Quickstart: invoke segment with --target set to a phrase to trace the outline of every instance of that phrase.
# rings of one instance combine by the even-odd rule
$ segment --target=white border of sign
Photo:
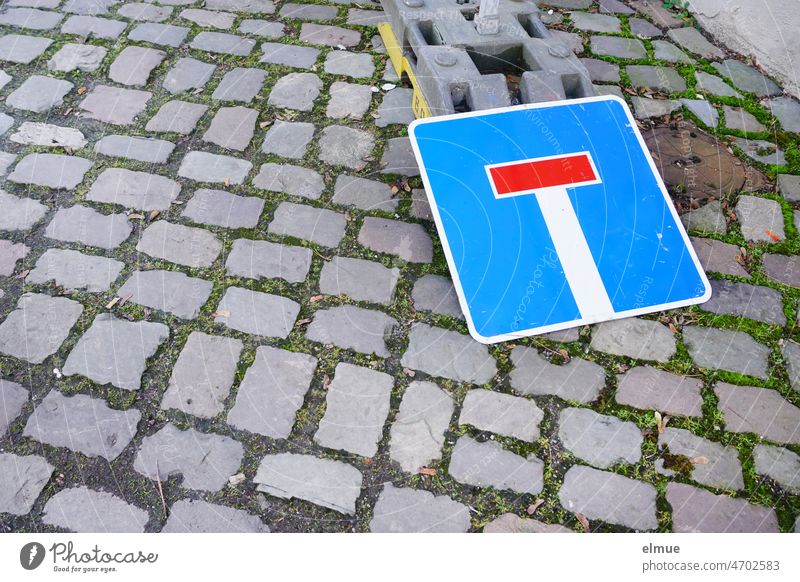
[[[711,298],[711,288],[704,270],[700,264],[695,251],[642,136],[625,100],[613,95],[609,95],[520,105],[502,108],[425,118],[414,120],[409,127],[409,137],[420,171],[427,196],[461,308],[465,316],[470,335],[476,340],[485,344],[490,344],[543,334],[584,325],[625,318],[689,306],[706,302]],[[705,286],[705,293],[700,297],[675,302],[614,313],[610,316],[601,318],[585,318],[521,331],[514,333],[491,336],[484,336],[476,331],[465,297],[439,212],[434,200],[430,183],[415,136],[417,126],[452,119],[479,116],[487,116],[521,110],[548,108],[601,101],[615,101],[622,104],[630,125],[636,136],[684,242]]]

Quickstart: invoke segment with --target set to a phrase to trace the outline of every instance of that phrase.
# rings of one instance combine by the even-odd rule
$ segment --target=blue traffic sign
[[[700,303],[709,300],[712,290],[625,101],[614,96],[604,96],[421,119],[412,123],[409,132],[433,214],[463,312],[472,336],[485,344]]]

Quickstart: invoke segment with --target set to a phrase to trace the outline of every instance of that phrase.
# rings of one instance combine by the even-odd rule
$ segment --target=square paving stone
[[[0,379],[0,437],[4,436],[9,426],[20,414],[24,406],[28,401],[30,392],[21,385],[17,383]]]
[[[795,495],[800,495],[800,456],[790,450],[780,447],[758,444],[754,450],[754,462],[756,472],[769,477],[789,493]]]
[[[378,442],[381,438],[390,407],[390,397],[394,382],[393,378],[388,374],[346,363],[339,363],[336,367],[334,377],[330,384],[326,393],[326,409],[314,438],[315,442],[330,449],[343,450],[366,457],[373,457],[377,452]]]
[[[257,240],[237,239],[234,243],[225,264],[227,274],[254,279],[275,278],[281,278],[291,283],[301,282],[305,280],[311,265],[312,253],[311,249]]]
[[[713,488],[739,490],[744,488],[742,469],[738,456],[738,450],[732,446],[723,446],[718,443],[696,436],[687,430],[668,427],[659,435],[658,444],[660,449],[674,455],[680,455],[689,459],[696,459],[701,456],[705,461],[701,463],[692,463],[690,475],[683,475],[699,483]],[[656,469],[659,473],[674,477],[678,474],[669,468],[665,468],[665,458],[656,460]]]
[[[401,360],[402,365],[435,376],[445,377],[457,381],[478,384],[485,384],[493,378],[497,371],[496,361],[491,357],[486,346],[478,343],[468,336],[457,332],[418,323],[413,326],[409,334],[409,346]]]
[[[177,62],[167,73],[162,85],[169,92],[174,94],[203,88],[211,77],[215,68],[215,65],[191,58],[181,58]]]
[[[461,436],[454,446],[448,470],[451,476],[459,482],[478,487],[490,486],[500,490],[510,490],[518,493],[537,494],[543,489],[543,473],[544,463],[536,457],[525,458],[506,450],[498,443],[493,441],[479,442],[467,436]]]
[[[640,429],[631,421],[624,422],[613,416],[601,415],[591,410],[579,408],[566,408],[560,412],[558,435],[566,449],[593,466],[606,469],[618,464],[634,464],[640,462],[643,439]]]
[[[563,526],[556,524],[549,524],[533,519],[524,519],[512,513],[506,513],[484,526],[482,533],[576,533],[575,531]]]
[[[374,217],[366,217],[358,236],[358,243],[377,252],[395,255],[406,261],[417,263],[428,263],[432,261],[433,255],[433,244],[430,237],[421,225]]]
[[[745,533],[778,532],[778,524],[774,509],[753,505],[742,499],[733,498],[725,495],[716,495],[710,492],[684,484],[675,482],[667,484],[666,499],[672,508],[673,522],[673,531],[677,533]]]
[[[681,108],[681,102],[676,100],[656,99],[645,97],[641,97],[635,96],[631,98],[634,108],[634,114],[637,119],[646,119],[656,117],[662,117],[670,114]]]
[[[286,3],[282,5],[279,15],[282,18],[305,20],[332,20],[337,17],[338,11],[337,7],[310,4]]]
[[[182,44],[190,31],[190,28],[172,25],[156,23],[143,23],[136,26],[128,35],[128,39],[135,41],[140,41],[162,46],[177,48]]]
[[[21,296],[14,311],[10,313],[0,325],[0,353],[22,359],[33,364],[38,364],[57,351],[66,338],[83,311],[83,306],[78,302],[62,297],[52,297],[41,294],[26,293]]]
[[[729,432],[742,433],[754,433],[764,438],[778,443],[793,444],[800,444],[800,409],[786,400],[776,390],[747,386],[738,386],[719,381],[714,388],[719,401],[718,407],[725,420],[725,430]]]
[[[212,120],[209,128],[202,137],[203,141],[213,143],[227,149],[243,151],[247,148],[253,136],[258,115],[258,111],[248,108],[238,106],[236,107],[221,107]]]
[[[6,99],[6,104],[11,107],[39,113],[47,111],[62,104],[64,96],[72,90],[73,84],[68,81],[40,75],[33,75],[27,79],[14,91]]]
[[[781,204],[774,200],[754,196],[740,195],[736,207],[736,215],[741,225],[742,235],[746,240],[772,243],[785,239],[784,222]]]
[[[688,376],[681,376],[647,366],[637,366],[630,369],[627,373],[617,376],[617,390],[615,396],[617,403],[641,409],[648,409],[679,416],[702,417],[702,406],[703,400],[701,394],[703,385],[702,380]]]
[[[278,155],[285,158],[302,159],[305,155],[307,147],[313,136],[315,129],[313,123],[299,122],[291,122],[276,120],[265,136],[261,149],[263,153]]]
[[[382,174],[399,174],[405,176],[419,176],[419,167],[414,156],[410,143],[409,138],[405,137],[399,138],[392,138],[387,141],[383,156],[380,165]]]
[[[661,29],[655,26],[645,19],[637,18],[629,18],[629,24],[632,34],[640,38],[654,38],[662,36],[662,32]]]
[[[373,136],[368,132],[343,126],[333,125],[323,129],[318,143],[319,151],[318,157],[321,161],[333,165],[342,165],[357,171],[363,169],[371,159],[371,154],[375,144]]]
[[[327,56],[324,65],[325,72],[334,75],[343,75],[356,78],[370,78],[374,75],[375,67],[372,56],[368,54],[358,53],[353,53],[346,51],[330,51]]]
[[[24,145],[32,145],[46,147],[61,147],[66,148],[79,149],[85,146],[87,142],[82,132],[76,129],[45,123],[25,121],[21,124],[14,133],[9,138],[10,141]]]
[[[110,493],[92,490],[87,487],[73,487],[59,491],[48,500],[44,508],[42,519],[43,523],[77,533],[143,533],[149,518],[148,512],[127,503],[122,499]]]
[[[93,89],[81,103],[80,108],[84,111],[83,116],[103,122],[119,125],[129,125],[133,123],[136,116],[144,110],[152,94],[145,91],[126,89],[101,85],[97,85]]]
[[[539,424],[544,416],[544,412],[531,400],[482,389],[474,389],[467,392],[459,418],[459,424],[468,424],[478,429],[521,440],[531,442],[535,441],[540,435]]]
[[[0,453],[0,513],[6,513],[14,515],[25,515],[31,510],[36,500],[48,482],[55,468],[42,457],[34,455],[21,456],[10,453]]]
[[[253,186],[263,190],[285,193],[291,195],[311,199],[318,199],[324,190],[325,185],[322,175],[307,168],[286,164],[266,163],[261,166],[259,173],[253,180]]]
[[[385,12],[381,10],[367,10],[356,8],[350,8],[348,11],[347,24],[362,26],[376,26],[380,23],[385,22],[388,20]]]
[[[358,301],[364,301],[386,305],[391,304],[400,273],[398,268],[388,268],[379,263],[359,259],[337,256],[324,264],[320,276],[319,286],[321,293],[329,295],[346,295]]]
[[[330,99],[326,111],[326,116],[333,119],[348,119],[361,120],[371,105],[372,91],[369,86],[336,81],[331,85],[330,92]]]
[[[243,456],[243,446],[234,439],[216,434],[203,433],[193,429],[181,430],[170,423],[151,436],[145,436],[134,462],[134,470],[150,479],[164,481],[175,475],[182,475],[183,479],[181,485],[186,488],[207,491],[219,491],[228,483],[228,479],[239,470]]]
[[[189,277],[181,272],[158,270],[134,271],[117,293],[121,297],[129,297],[129,301],[136,304],[171,313],[181,318],[190,319],[196,318],[202,306],[207,301],[212,289],[212,283],[203,279]]]
[[[283,453],[264,456],[254,478],[257,490],[282,499],[298,498],[348,515],[355,515],[355,503],[361,491],[362,475],[356,468],[343,462],[329,459],[321,459],[308,455]]]
[[[790,97],[781,96],[767,101],[763,103],[778,120],[785,131],[796,133],[800,133],[800,102]]]
[[[113,40],[117,39],[127,26],[126,22],[104,18],[82,15],[76,15],[68,18],[61,27],[61,32],[65,34],[71,34],[87,38],[92,37]]]
[[[789,379],[791,385],[794,390],[800,391],[800,344],[790,340],[786,340],[783,344],[781,351],[783,357],[786,362]]]
[[[597,59],[591,58],[584,58],[579,60],[586,68],[589,74],[591,81],[605,83],[618,83],[620,80],[619,69],[618,65]]]
[[[130,159],[152,164],[165,164],[176,145],[171,142],[159,139],[124,135],[106,135],[96,143],[94,149],[96,153],[107,156]]]
[[[299,304],[282,296],[252,291],[236,287],[229,287],[226,291],[216,310],[215,322],[223,323],[228,327],[246,333],[263,336],[285,338],[291,331],[294,326],[300,308]]]
[[[766,129],[751,113],[741,108],[732,107],[725,105],[723,109],[725,117],[725,126],[731,129],[741,131],[747,133],[759,133]]]
[[[133,439],[141,414],[136,408],[125,411],[112,409],[101,399],[81,394],[73,396],[65,396],[53,388],[35,409],[27,422],[23,435],[55,447],[65,447],[90,457],[102,457],[109,461],[114,460]]]
[[[661,40],[653,40],[652,44],[654,51],[654,58],[657,60],[665,61],[673,63],[690,64],[697,62],[680,49],[673,44],[669,42]]]
[[[785,174],[779,174],[777,177],[778,190],[785,199],[794,202],[800,201],[800,176]]]
[[[681,220],[687,230],[694,230],[711,233],[727,234],[727,223],[720,201],[712,201],[697,209],[681,215]]]
[[[8,34],[0,38],[0,61],[5,61],[22,64],[28,64],[40,56],[51,45],[53,41],[47,38],[13,34]]]
[[[448,428],[454,411],[454,402],[451,396],[432,382],[413,381],[405,390],[396,419],[391,428],[389,447],[390,458],[408,473],[416,474],[420,468],[441,458],[441,451],[445,441],[445,432]]]
[[[172,371],[168,387],[161,402],[161,409],[166,410],[174,408],[200,418],[212,418],[223,411],[225,401],[229,394],[235,378],[236,369],[243,346],[242,342],[237,339],[209,335],[201,332],[191,332]]]
[[[311,23],[304,23],[301,27],[299,39],[304,42],[312,44],[334,47],[342,46],[349,47],[354,47],[360,42],[361,38],[360,32],[353,30],[335,26],[315,24]]]
[[[19,198],[0,190],[0,230],[10,231],[23,230],[28,230],[43,218],[47,211],[47,207],[40,203],[30,198]]]
[[[196,151],[190,151],[184,158],[178,170],[178,175],[187,178],[200,182],[221,183],[226,185],[242,183],[252,168],[252,163],[246,160],[228,156]]]
[[[250,34],[270,39],[277,39],[283,36],[285,32],[285,27],[282,23],[273,21],[254,19],[244,19],[239,23],[238,32],[242,34]]]
[[[101,173],[92,185],[86,196],[89,201],[113,204],[142,211],[163,210],[170,208],[171,204],[179,195],[181,188],[179,183],[163,176],[119,168],[108,168]]]
[[[317,359],[309,355],[282,350],[267,346],[261,346],[257,349],[254,363],[247,371],[238,390],[235,404],[228,414],[227,421],[233,427],[277,439],[284,439],[290,436],[297,412],[303,404],[305,396],[308,391],[317,363]]]
[[[45,237],[65,242],[81,243],[85,245],[108,249],[116,248],[128,238],[133,230],[126,214],[120,214],[104,215],[89,207],[77,205],[71,207],[59,209],[45,230]]]
[[[226,30],[231,28],[236,18],[235,14],[228,12],[217,12],[199,9],[186,9],[181,11],[179,17],[205,28],[216,28]]]
[[[183,101],[174,100],[166,103],[159,110],[148,122],[145,129],[152,132],[171,132],[183,135],[188,135],[194,130],[199,119],[204,115],[208,108],[207,106]]]
[[[597,55],[603,55],[629,59],[641,59],[646,58],[647,52],[641,40],[610,36],[591,36],[591,52]]]
[[[515,347],[511,353],[511,361],[515,365],[510,377],[511,386],[517,393],[525,395],[555,395],[565,400],[588,403],[596,399],[605,384],[605,370],[593,362],[573,357],[568,363],[561,365],[551,363],[534,349],[526,347]]]
[[[626,71],[632,84],[636,87],[649,89],[655,91],[663,91],[669,93],[681,92],[685,91],[687,86],[685,81],[676,70],[668,67],[657,67],[645,65],[628,65]]]
[[[116,3],[116,0],[68,0],[62,8],[64,12],[86,15],[106,14],[111,6]]]
[[[131,86],[141,86],[145,85],[152,71],[162,62],[167,53],[156,49],[134,46],[129,46],[121,51],[109,67],[109,78],[118,83]]]
[[[109,383],[124,390],[139,390],[146,364],[146,360],[154,355],[159,346],[169,337],[169,328],[164,324],[144,321],[132,322],[115,318],[109,313],[102,313],[96,317],[91,326],[81,338],[68,357],[62,371],[67,376],[78,374],[86,377],[101,385]]]
[[[380,311],[370,310],[350,305],[344,305],[327,309],[322,309],[316,312],[313,320],[308,327],[306,334],[307,339],[323,344],[332,345],[365,354],[374,354],[380,357],[390,357],[385,341],[386,336],[393,332],[398,324],[396,320]]]
[[[392,189],[385,183],[349,175],[339,174],[336,179],[332,201],[336,204],[355,207],[365,210],[381,210],[391,212],[396,210],[399,200],[393,197]]]
[[[645,0],[636,0],[629,3],[636,11],[648,17],[661,27],[674,28],[683,26],[683,20],[678,18],[670,11],[663,7],[662,3]]]
[[[377,501],[370,524],[370,531],[376,533],[464,533],[470,528],[470,513],[467,507],[444,495],[436,496],[429,492],[407,488],[397,488],[387,482]]]
[[[212,10],[219,10],[235,12],[254,13],[273,14],[275,10],[274,2],[270,0],[206,0],[204,4],[205,7]]]
[[[107,49],[103,47],[83,44],[68,43],[59,49],[48,62],[48,69],[53,71],[64,72],[71,72],[75,70],[79,70],[85,72],[93,72],[99,68],[107,53]]]
[[[429,274],[422,277],[415,282],[412,294],[415,310],[429,311],[463,320],[464,318],[455,289],[451,280],[441,276]]]
[[[782,91],[778,85],[754,68],[740,61],[733,59],[727,59],[720,63],[712,63],[712,66],[722,75],[731,80],[734,86],[743,91],[755,94],[758,97],[763,97],[775,95],[779,95]]]
[[[583,31],[609,33],[614,33],[621,32],[621,24],[618,18],[613,16],[607,15],[576,11],[570,13],[570,18],[574,27]]]
[[[172,16],[173,8],[166,6],[155,6],[151,4],[143,3],[124,4],[118,9],[117,14],[129,19],[139,21],[149,21],[160,22]]]
[[[412,100],[413,90],[404,88],[396,88],[386,93],[377,111],[378,117],[374,123],[379,127],[386,127],[393,124],[407,125],[411,123],[415,118],[412,108]]]
[[[222,250],[222,244],[217,237],[207,230],[170,223],[162,220],[152,224],[145,229],[136,247],[137,250],[151,256],[191,267],[210,267]]]
[[[766,379],[768,370],[768,358],[771,351],[768,347],[755,341],[751,336],[743,332],[692,326],[686,326],[683,330],[683,340],[694,362],[700,367],[730,371]]]
[[[722,59],[726,56],[724,52],[706,39],[700,31],[693,27],[672,28],[667,33],[670,39],[688,51],[709,60],[715,60]]]
[[[737,97],[741,99],[742,95],[736,91],[718,77],[698,70],[695,74],[697,83],[697,90],[706,92],[716,96],[725,97]]]
[[[26,283],[43,284],[52,280],[58,285],[69,290],[85,290],[91,292],[101,292],[108,291],[111,285],[117,278],[124,267],[124,263],[107,257],[88,255],[73,250],[61,249],[48,249],[37,261],[34,269],[32,269],[26,278]]]
[[[778,291],[771,288],[721,280],[713,280],[710,282],[712,289],[712,296],[709,301],[701,305],[701,309],[714,313],[739,316],[769,324],[783,326],[786,322],[782,295]]]
[[[200,32],[190,43],[191,48],[203,51],[220,54],[226,54],[240,56],[248,56],[257,43],[254,40],[226,33],[212,32]]]
[[[712,239],[705,239],[694,237],[690,237],[693,247],[696,252],[699,261],[704,270],[748,278],[751,276],[737,260],[741,252],[737,246]]]
[[[314,48],[287,44],[264,42],[261,46],[263,53],[259,61],[261,63],[281,65],[301,69],[308,69],[314,65],[320,52],[319,50]]]
[[[0,276],[6,277],[12,275],[16,267],[16,263],[26,257],[30,251],[29,247],[22,243],[14,243],[4,239],[0,239]]]
[[[311,111],[315,100],[319,97],[323,83],[314,73],[291,73],[281,77],[273,87],[269,95],[268,104],[276,107],[293,109],[301,111]]]
[[[212,94],[212,99],[227,101],[236,101],[245,103],[249,103],[260,91],[268,74],[264,71],[250,68],[243,68],[237,67],[226,73],[221,81]]]
[[[282,202],[275,211],[273,219],[269,225],[268,233],[293,237],[310,241],[325,247],[336,248],[344,235],[346,223],[344,215],[333,211],[289,202]]]
[[[175,502],[170,509],[167,521],[160,533],[261,533],[270,532],[269,528],[257,516],[247,513],[246,511],[206,502],[202,500],[190,500],[186,499]]]
[[[248,196],[240,196],[219,190],[200,189],[196,191],[185,207],[181,216],[188,218],[197,223],[219,226],[226,228],[252,228],[257,225],[264,206],[264,199]]]
[[[667,362],[676,352],[675,338],[669,328],[655,321],[645,320],[637,318],[628,318],[605,322],[593,326],[591,347],[596,350],[622,356],[646,360],[653,360],[661,362]]]

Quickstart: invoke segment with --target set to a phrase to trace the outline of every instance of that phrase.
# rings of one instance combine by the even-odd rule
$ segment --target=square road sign
[[[710,299],[711,288],[625,101],[616,97],[603,96],[420,119],[411,124],[409,133],[463,312],[472,336],[485,344],[700,303]]]

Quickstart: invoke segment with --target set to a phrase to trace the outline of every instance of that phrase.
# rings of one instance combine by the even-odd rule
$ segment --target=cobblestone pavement
[[[543,17],[581,55],[600,91],[629,99],[647,137],[660,125],[694,139],[700,128],[722,140],[717,152],[737,155],[728,171],[743,173],[745,161],[760,177],[705,205],[689,200],[684,218],[713,283],[715,298],[701,306],[486,347],[468,337],[406,137],[411,95],[388,70],[376,27],[382,13],[375,2],[274,3],[269,0],[162,0],[150,4],[105,0],[7,0],[0,11],[2,187],[0,202],[0,528],[9,531],[545,531],[795,531],[800,508],[800,334],[797,330],[800,264],[800,105],[756,69],[706,38],[689,19],[651,1],[550,0]]]

